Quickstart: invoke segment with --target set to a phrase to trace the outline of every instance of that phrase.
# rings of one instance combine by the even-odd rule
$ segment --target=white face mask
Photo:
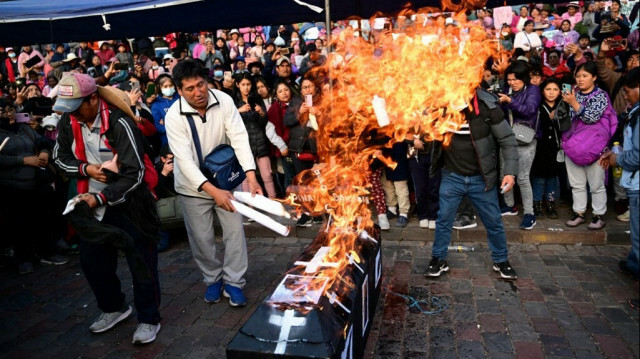
[[[158,70],[159,66],[155,65],[151,67],[153,68],[152,69],[156,70],[157,68]]]
[[[172,97],[173,96],[175,92],[175,88],[173,87],[169,88],[162,88],[161,91],[163,95],[164,96],[168,97]]]
[[[503,37],[504,36],[508,36],[510,34],[507,32],[502,32]]]
[[[11,58],[15,58],[16,56],[15,52],[13,52],[9,54],[10,59]]]

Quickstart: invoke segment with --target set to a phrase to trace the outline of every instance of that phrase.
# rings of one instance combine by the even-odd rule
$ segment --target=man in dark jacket
[[[489,246],[494,264],[493,269],[506,279],[516,279],[517,275],[507,260],[507,244],[498,201],[496,186],[498,179],[496,142],[500,147],[505,161],[504,169],[505,175],[500,188],[505,192],[512,189],[518,169],[518,161],[517,144],[513,133],[508,123],[504,119],[504,114],[499,105],[497,97],[479,88],[471,101],[471,106],[464,110],[467,122],[459,129],[453,133],[450,144],[446,147],[439,143],[434,144],[431,174],[435,175],[438,169],[442,168],[442,177],[439,196],[439,209],[431,260],[426,275],[430,277],[436,277],[449,270],[446,260],[448,248],[451,240],[452,227],[460,201],[466,195],[470,198],[487,230]]]
[[[156,241],[159,228],[155,204],[147,182],[155,171],[147,173],[142,135],[132,118],[131,109],[112,107],[103,97],[99,95],[95,80],[88,75],[73,73],[61,79],[58,86],[59,94],[53,110],[64,113],[58,126],[59,132],[53,155],[56,165],[69,176],[77,178],[79,199],[87,203],[93,210],[94,217],[104,225],[120,228],[132,239],[131,248],[125,252],[133,279],[134,299],[139,323],[133,337],[133,343],[149,343],[154,341],[160,328],[159,320],[160,289],[158,278]],[[116,271],[118,251],[114,244],[98,238],[82,238],[80,245],[80,260],[83,271],[96,297],[98,306],[103,312],[90,327],[91,332],[100,333],[108,330],[131,314],[132,310],[126,303]]]

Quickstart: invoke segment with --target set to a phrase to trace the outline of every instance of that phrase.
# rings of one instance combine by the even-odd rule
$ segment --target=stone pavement
[[[451,253],[448,260],[451,270],[438,279],[427,279],[423,276],[430,258],[430,240],[383,240],[383,244],[384,288],[420,299],[436,296],[448,303],[448,309],[437,315],[424,315],[409,307],[404,299],[384,291],[381,296],[367,346],[366,358],[638,358],[640,354],[639,311],[628,308],[627,299],[639,296],[638,284],[617,270],[617,261],[626,255],[629,245],[557,245],[510,242],[510,259],[520,278],[513,282],[501,280],[491,269],[490,257],[482,232],[473,237],[474,242],[460,242],[477,248],[475,252]],[[213,305],[203,302],[204,285],[194,263],[186,240],[174,241],[172,249],[160,254],[160,274],[162,290],[162,328],[155,343],[144,346],[132,346],[131,337],[137,323],[133,316],[104,334],[92,334],[88,327],[99,313],[93,296],[80,269],[77,255],[65,266],[36,266],[36,273],[20,276],[13,267],[0,268],[0,358],[175,358],[224,358],[226,345],[258,305],[276,285],[291,260],[310,240],[305,238],[248,238],[250,264],[245,291],[250,304],[244,308],[232,308],[224,301]],[[132,304],[131,279],[122,257],[118,266],[127,300]],[[224,246],[218,241],[219,254]]]

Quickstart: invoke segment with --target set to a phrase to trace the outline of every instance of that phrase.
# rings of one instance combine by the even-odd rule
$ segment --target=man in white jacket
[[[254,161],[245,127],[231,97],[220,91],[208,89],[205,70],[196,60],[183,60],[174,67],[172,74],[181,98],[172,105],[165,116],[165,126],[169,144],[174,154],[174,166],[175,187],[182,205],[187,233],[194,258],[203,275],[207,288],[204,299],[208,304],[220,301],[221,294],[228,298],[231,306],[246,306],[246,299],[242,291],[248,259],[242,217],[234,208],[230,201],[233,197],[232,192],[216,188],[201,172],[197,153],[188,120],[188,116],[193,119],[201,146],[201,152],[204,157],[220,144],[231,144],[242,167],[246,174],[252,194],[262,194],[261,188],[256,178]],[[222,226],[225,247],[224,262],[219,261],[216,256],[214,227],[213,223],[214,209]]]

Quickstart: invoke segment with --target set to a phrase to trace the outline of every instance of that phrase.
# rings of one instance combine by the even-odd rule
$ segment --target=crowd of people
[[[247,262],[242,216],[232,211],[230,192],[215,188],[197,166],[201,157],[193,143],[206,155],[222,142],[232,145],[247,175],[241,189],[283,199],[295,176],[318,162],[315,138],[322,100],[331,84],[312,69],[327,65],[329,48],[326,24],[304,23],[290,25],[262,26],[117,41],[67,43],[0,47],[0,221],[20,231],[3,237],[4,259],[11,258],[21,274],[34,272],[34,263],[61,265],[68,262],[67,254],[79,251],[82,265],[103,313],[90,329],[95,332],[106,331],[130,314],[115,274],[117,248],[124,251],[134,276],[135,302],[140,323],[133,342],[151,343],[159,330],[157,252],[168,248],[172,233],[161,229],[157,216],[144,205],[160,198],[179,197],[194,258],[206,281],[206,302],[217,302],[223,294],[237,307],[246,303],[242,290]],[[517,277],[507,260],[506,241],[500,216],[522,215],[520,229],[531,230],[542,218],[558,219],[557,201],[562,198],[573,206],[568,228],[585,224],[591,230],[603,229],[608,203],[613,203],[619,220],[631,223],[632,250],[620,269],[638,278],[638,50],[637,3],[627,17],[619,1],[571,2],[557,9],[547,3],[470,11],[467,20],[479,23],[499,49],[512,52],[510,58],[488,59],[476,97],[476,111],[467,108],[468,123],[454,133],[448,148],[417,135],[388,149],[388,155],[398,164],[393,170],[375,162],[371,165],[371,196],[380,229],[404,228],[415,215],[419,227],[437,231],[428,275],[435,277],[448,270],[446,252],[451,230],[476,227],[476,211],[487,228],[495,270],[509,280]],[[411,18],[332,22],[330,33],[335,36],[348,26],[365,41],[375,42],[382,31],[406,31],[415,24]],[[77,213],[67,219],[61,215],[71,197],[86,203],[103,226],[99,241],[86,241],[88,219]],[[214,210],[223,226],[225,261],[216,260],[213,227]],[[107,226],[119,227],[131,241],[114,247]],[[295,225],[306,228],[325,219],[303,214]],[[442,192],[455,193],[455,201],[442,201]],[[472,178],[473,186],[465,187],[464,177]],[[36,224],[27,213],[38,213]],[[459,26],[451,17],[446,26]],[[591,201],[591,217],[586,216]]]

